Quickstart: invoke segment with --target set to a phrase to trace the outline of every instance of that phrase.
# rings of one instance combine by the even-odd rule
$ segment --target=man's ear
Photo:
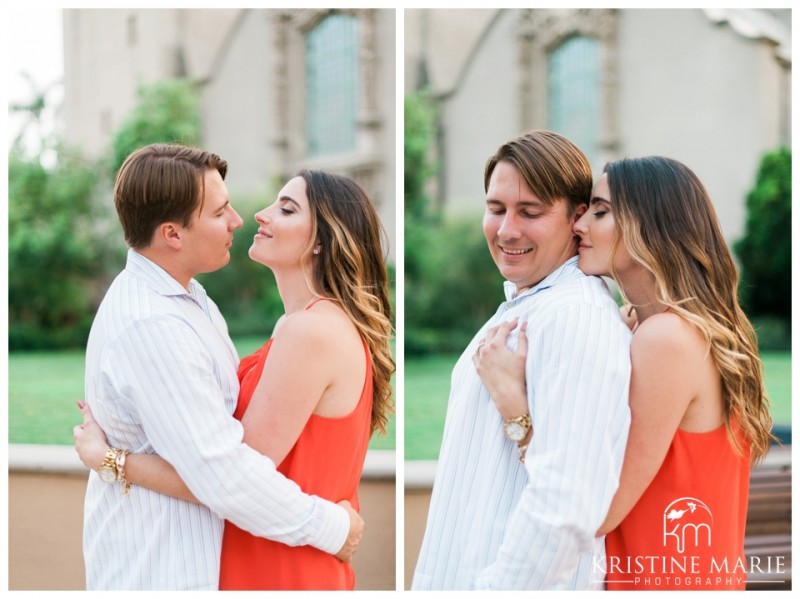
[[[177,250],[181,249],[182,245],[182,239],[183,227],[176,223],[172,222],[166,222],[161,224],[157,227],[156,234],[160,241],[170,248]]]

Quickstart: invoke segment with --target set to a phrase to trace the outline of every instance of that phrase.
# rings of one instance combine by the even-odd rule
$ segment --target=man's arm
[[[172,465],[197,499],[223,518],[256,535],[266,537],[288,545],[310,545],[335,555],[346,543],[351,526],[351,517],[345,509],[318,497],[305,495],[296,484],[277,472],[272,461],[242,443],[243,431],[241,425],[225,410],[220,382],[216,379],[213,360],[192,329],[177,319],[157,318],[141,321],[127,331],[109,358],[108,371],[119,377],[116,385],[135,405],[148,439],[157,453]]]
[[[585,306],[560,307],[544,326],[529,325],[529,350],[526,372],[533,430],[525,461],[528,483],[505,528],[504,538],[494,562],[480,573],[475,585],[481,589],[537,589],[560,588],[574,576],[581,552],[591,548],[598,525],[603,521],[616,489],[629,421],[627,398],[630,370],[628,354],[629,334],[618,320],[611,320],[609,313]]]

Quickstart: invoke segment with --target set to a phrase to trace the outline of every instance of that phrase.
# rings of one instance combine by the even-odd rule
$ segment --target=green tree
[[[431,336],[429,332],[425,333],[424,314],[429,303],[432,290],[429,284],[432,272],[437,266],[430,264],[433,257],[431,247],[435,216],[431,215],[430,203],[425,188],[436,167],[435,163],[431,158],[436,122],[436,108],[428,91],[406,94],[404,101],[404,212],[405,243],[404,253],[406,334],[406,352],[420,351],[424,344],[422,338]]]
[[[431,155],[431,149],[434,142],[437,118],[437,109],[429,91],[420,91],[407,94],[404,99],[404,206],[406,218],[418,219],[423,218],[430,213],[430,202],[425,190],[427,183],[437,170],[437,166]]]
[[[432,159],[438,118],[436,103],[427,90],[407,95],[404,102],[405,118],[404,158],[405,172],[405,350],[408,355],[461,351],[502,298],[501,279],[488,251],[478,218],[473,217],[445,219],[439,208],[433,205],[426,191],[430,179],[437,172],[437,163]]]
[[[764,156],[759,167],[755,185],[748,195],[746,205],[747,213],[744,237],[733,245],[741,264],[742,273],[740,289],[743,304],[751,317],[773,317],[790,324],[791,316],[791,151],[784,148]]]
[[[96,232],[92,220],[98,209],[94,199],[97,177],[95,165],[86,162],[76,154],[61,147],[55,167],[44,168],[37,157],[27,159],[13,150],[9,158],[9,350],[81,345],[85,340],[91,320],[92,282],[102,270],[108,240]]]
[[[167,79],[139,87],[137,91],[138,103],[114,135],[112,141],[111,167],[113,174],[117,171],[127,156],[137,148],[153,143],[177,143],[194,146],[199,145],[201,125],[200,108],[197,85],[193,81],[185,79]]]

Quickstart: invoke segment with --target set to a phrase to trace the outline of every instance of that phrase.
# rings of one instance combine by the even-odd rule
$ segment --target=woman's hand
[[[508,350],[507,341],[510,334],[518,325],[518,319],[491,328],[485,338],[479,344],[473,360],[479,376],[489,392],[501,416],[506,420],[529,413],[526,388],[525,369],[527,350],[526,321],[522,322],[519,331],[516,351]]]
[[[83,424],[73,427],[73,436],[75,443],[75,449],[84,465],[91,469],[97,470],[102,464],[109,447],[106,436],[100,427],[94,419],[88,404],[81,402],[77,403],[83,417]]]

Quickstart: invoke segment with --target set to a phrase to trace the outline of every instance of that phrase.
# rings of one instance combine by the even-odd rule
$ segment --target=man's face
[[[537,197],[521,176],[517,168],[509,162],[501,161],[496,166],[492,174],[486,196],[486,209],[483,221],[483,230],[493,259],[503,277],[516,285],[518,292],[535,285],[575,254],[577,246],[572,226],[586,208],[578,209],[571,217],[567,217],[567,200],[559,199],[549,206]]]
[[[182,258],[188,270],[194,273],[214,272],[229,263],[234,230],[242,227],[243,221],[230,203],[227,189],[217,169],[209,169],[205,171],[202,189],[203,201],[192,217],[189,227],[182,229]]]

